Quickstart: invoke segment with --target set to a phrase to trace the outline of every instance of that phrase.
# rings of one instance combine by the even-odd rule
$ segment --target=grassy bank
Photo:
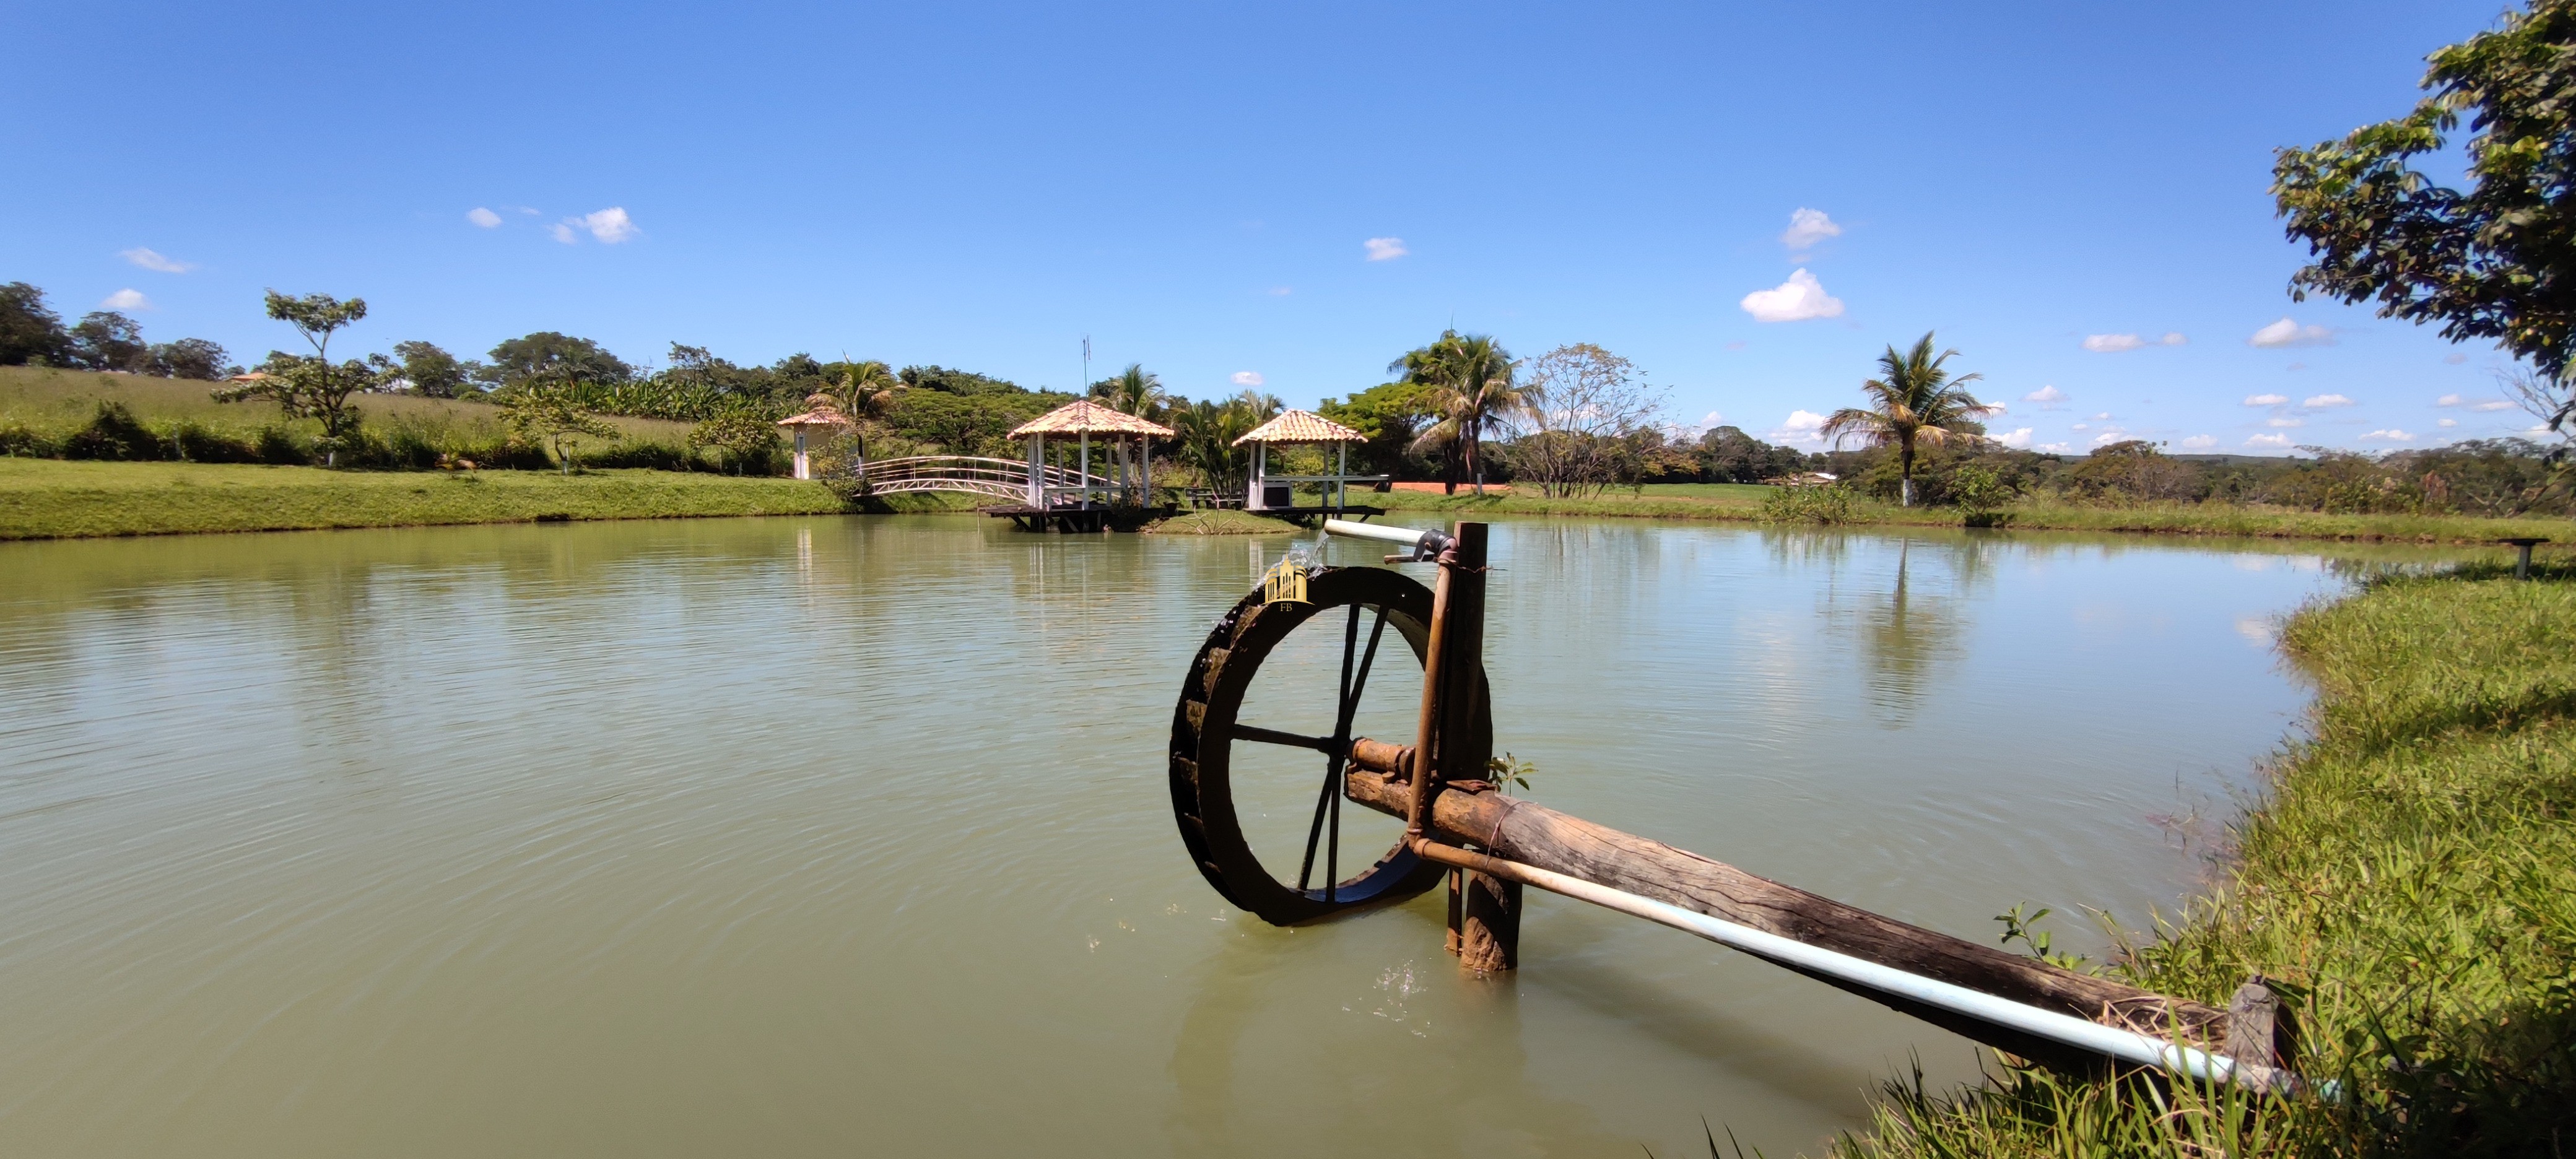
[[[480,523],[562,519],[610,519],[829,513],[844,510],[840,501],[819,483],[642,470],[597,471],[572,476],[540,471],[360,472],[298,467],[172,463],[108,463],[0,458],[0,539]]]
[[[2282,645],[2319,687],[2308,738],[2278,762],[2266,799],[2232,831],[2234,854],[2218,891],[2112,968],[2143,986],[2219,1004],[2252,972],[2284,982],[2302,1023],[2302,1071],[2341,1080],[2349,1097],[2254,1106],[2241,1096],[2205,1100],[2140,1084],[2089,1084],[2009,1071],[1993,1086],[1943,1099],[1906,1083],[1892,1088],[1871,1134],[1838,1145],[1838,1156],[2279,1155],[2559,1155],[2576,1148],[2576,570],[2558,566],[2543,582],[2517,583],[2487,567],[2459,576],[2387,580],[2348,600],[2303,611],[2288,624]]]
[[[1288,522],[1238,510],[1213,509],[1184,512],[1149,524],[1140,530],[1145,534],[1214,536],[1219,535],[1293,535],[1301,533],[1302,529]]]
[[[2565,542],[2576,538],[2576,521],[2552,518],[2496,519],[2449,515],[2348,515],[2279,510],[2228,504],[2180,504],[2096,507],[2034,502],[2010,507],[2008,527],[2025,529],[2479,545],[2507,537],[2542,536]],[[1762,520],[1766,486],[1649,485],[1640,493],[1616,492],[1595,498],[1553,499],[1535,496],[1486,497],[1399,492],[1371,495],[1366,502],[1393,510],[1438,512],[1456,518],[1505,515],[1641,518],[1756,522]],[[1954,508],[1910,508],[1856,499],[1850,521],[1855,525],[1960,526],[1961,514]]]

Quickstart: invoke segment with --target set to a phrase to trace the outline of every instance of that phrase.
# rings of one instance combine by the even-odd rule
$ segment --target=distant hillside
[[[147,423],[164,424],[189,419],[211,429],[253,429],[276,422],[280,418],[276,405],[266,402],[216,403],[209,394],[217,383],[114,373],[10,366],[0,368],[0,423],[17,422],[40,430],[63,431],[87,424],[102,401],[118,401]],[[355,399],[360,410],[372,424],[403,417],[433,423],[479,426],[497,422],[496,409],[486,404],[394,394],[364,394]],[[691,424],[622,417],[610,420],[627,434],[675,442],[684,437]]]

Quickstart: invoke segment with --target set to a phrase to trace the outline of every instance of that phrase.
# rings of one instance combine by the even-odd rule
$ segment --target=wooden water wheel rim
[[[1237,907],[1278,925],[1294,925],[1410,898],[1438,884],[1447,870],[1395,845],[1356,875],[1337,880],[1341,784],[1357,702],[1370,685],[1418,695],[1418,668],[1404,673],[1413,678],[1400,684],[1370,670],[1388,629],[1408,646],[1418,666],[1427,651],[1433,593],[1419,582],[1389,569],[1319,568],[1308,576],[1308,602],[1267,604],[1257,588],[1222,616],[1194,657],[1175,712],[1170,753],[1170,785],[1178,827],[1194,862],[1213,888]],[[1298,884],[1274,877],[1247,842],[1234,805],[1231,752],[1239,742],[1314,750],[1323,776]],[[1297,628],[1317,618],[1341,629],[1344,639],[1336,736],[1305,736],[1238,721],[1243,701],[1264,659]],[[1475,727],[1483,734],[1474,751],[1485,749],[1492,729],[1480,670]]]

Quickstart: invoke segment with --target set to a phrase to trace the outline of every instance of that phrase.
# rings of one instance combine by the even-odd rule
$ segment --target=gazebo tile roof
[[[1257,442],[1268,443],[1309,443],[1366,442],[1369,437],[1354,429],[1305,410],[1291,409],[1262,424],[1235,440],[1234,446]]]
[[[1171,429],[1142,418],[1120,412],[1083,398],[1051,411],[1011,431],[1007,437],[1017,439],[1035,435],[1082,434],[1121,434],[1168,438],[1175,434]]]

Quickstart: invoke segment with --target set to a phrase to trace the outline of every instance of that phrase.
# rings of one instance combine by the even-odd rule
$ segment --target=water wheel
[[[1309,574],[1305,602],[1267,602],[1258,588],[1225,613],[1197,652],[1175,710],[1170,754],[1170,785],[1178,827],[1197,867],[1216,890],[1236,906],[1276,925],[1299,924],[1412,897],[1439,883],[1446,869],[1404,850],[1390,835],[1388,849],[1350,877],[1339,872],[1357,859],[1345,849],[1341,783],[1355,723],[1366,717],[1382,727],[1377,739],[1412,743],[1433,604],[1429,588],[1391,569],[1319,568]],[[1393,672],[1372,670],[1398,640],[1411,660]],[[1491,715],[1480,708],[1472,722],[1489,748]],[[1296,733],[1277,726],[1303,722],[1310,730]]]

